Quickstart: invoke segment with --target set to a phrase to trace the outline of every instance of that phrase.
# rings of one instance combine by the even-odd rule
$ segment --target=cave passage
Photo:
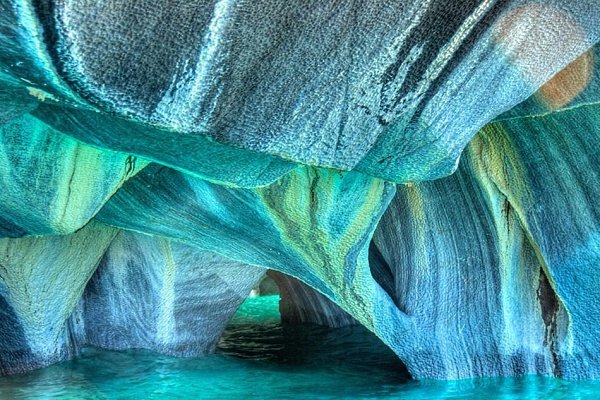
[[[338,373],[339,379],[350,378],[367,386],[372,374],[383,377],[377,384],[401,384],[412,379],[405,366],[389,348],[374,334],[359,324],[331,301],[305,284],[288,275],[270,270],[236,312],[220,339],[218,345],[219,353],[242,360],[251,368],[258,365],[274,372],[279,368],[289,371],[315,371],[315,383],[324,385]],[[323,317],[327,311],[330,318]]]

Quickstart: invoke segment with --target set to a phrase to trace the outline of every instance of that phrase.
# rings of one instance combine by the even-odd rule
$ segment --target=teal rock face
[[[84,226],[116,191],[124,181],[136,173],[148,163],[133,156],[111,151],[104,151],[82,144],[67,136],[63,135],[29,114],[25,114],[9,121],[0,127],[0,135],[3,145],[0,149],[0,181],[5,189],[0,194],[0,237],[18,237],[26,235],[70,234]]]
[[[542,374],[574,379],[600,377],[598,329],[600,322],[598,278],[600,219],[598,179],[600,172],[599,51],[600,4],[596,1],[459,1],[338,3],[243,2],[234,0],[158,3],[111,0],[101,6],[89,0],[50,1],[7,0],[0,3],[0,341],[0,374],[22,372],[76,356],[83,345],[115,349],[142,348],[177,356],[197,356],[212,352],[231,315],[270,269],[282,295],[281,314],[287,324],[314,323],[336,327],[357,323],[364,325],[395,352],[415,378],[451,379],[484,376]]]
[[[466,143],[485,123],[529,97],[542,84],[600,39],[597,21],[600,7],[595,0],[572,2],[554,0],[542,5],[531,1],[448,2],[437,0],[425,5],[403,2],[394,7],[385,2],[349,3],[335,7],[320,4],[292,5],[274,1],[258,4],[229,1],[205,1],[156,7],[142,4],[135,7],[121,0],[110,1],[102,11],[86,0],[63,2],[14,0],[3,5],[3,25],[7,26],[2,42],[4,71],[25,86],[37,90],[46,103],[65,109],[48,112],[72,123],[60,125],[62,131],[83,141],[136,154],[210,180],[247,187],[269,184],[294,167],[289,161],[344,170],[354,169],[395,182],[423,181],[451,174]],[[107,135],[103,127],[125,124],[119,117],[142,126],[121,135]],[[235,169],[235,159],[248,164],[245,176]],[[90,116],[85,110],[110,112],[111,117]],[[181,148],[190,151],[183,158]]]
[[[1,240],[0,297],[3,319],[0,329],[2,336],[0,371],[4,374],[27,371],[75,356],[83,345],[112,349],[144,348],[176,356],[196,356],[212,352],[225,326],[237,308],[265,273],[262,268],[245,265],[205,251],[161,238],[123,231],[94,222],[72,235]]]
[[[400,341],[396,345],[428,369],[434,364],[441,377],[541,373],[574,378],[596,376],[596,322],[591,299],[596,299],[596,267],[599,253],[594,241],[597,224],[594,180],[598,171],[598,160],[591,148],[598,134],[598,113],[593,107],[585,110],[571,110],[540,117],[523,117],[488,125],[470,144],[458,170],[452,177],[433,182],[401,187],[378,227],[373,241],[395,278],[389,290],[397,305],[414,319],[414,336],[424,335],[417,341],[418,350]]]
[[[302,282],[288,275],[275,271],[269,271],[268,274],[276,283],[279,289],[280,298],[279,309],[282,323],[289,325],[312,324],[337,328],[356,324],[355,319],[326,297]]]
[[[381,291],[370,273],[368,261],[369,242],[378,220],[396,191],[394,185],[357,173],[350,173],[306,167],[295,170],[270,186],[254,189],[237,189],[214,184],[163,167],[149,166],[125,185],[104,207],[96,218],[104,223],[125,229],[145,232],[188,243],[242,262],[282,271],[300,279],[335,301],[363,323],[372,326],[375,302],[389,302],[389,298],[380,298]],[[260,236],[255,235],[260,228]]]
[[[131,232],[121,231],[112,242],[89,283],[74,316],[84,332],[83,343],[109,349],[142,348],[177,356],[197,356],[214,351],[217,342],[227,323],[238,307],[265,273],[264,269],[239,263],[221,256],[165,239]]]
[[[91,223],[75,234],[64,236],[51,236],[39,238],[5,239],[0,240],[0,294],[3,307],[2,314],[6,316],[0,328],[2,336],[2,345],[0,349],[0,372],[4,374],[26,371],[33,368],[41,367],[74,355],[76,351],[74,336],[69,329],[68,321],[83,293],[87,283],[118,230],[95,223]]]

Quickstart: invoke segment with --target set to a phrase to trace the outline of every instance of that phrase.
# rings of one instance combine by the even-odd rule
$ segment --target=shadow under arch
[[[262,283],[263,293],[248,298],[240,308],[223,333],[219,342],[218,351],[227,355],[250,362],[257,361],[295,371],[307,371],[313,368],[317,373],[322,369],[329,370],[332,375],[340,374],[339,379],[349,375],[358,380],[368,379],[373,373],[384,375],[380,380],[395,384],[407,382],[413,379],[404,363],[377,335],[363,326],[345,311],[325,296],[298,279],[279,271],[269,270]],[[270,286],[268,291],[264,291],[264,286]],[[264,280],[271,281],[268,285],[264,284]],[[274,288],[278,293],[273,293]]]

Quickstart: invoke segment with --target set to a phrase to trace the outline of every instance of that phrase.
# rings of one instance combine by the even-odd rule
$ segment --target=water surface
[[[362,326],[331,330],[318,327],[288,328],[281,325],[277,308],[278,296],[264,296],[248,299],[231,322],[220,343],[218,353],[207,357],[192,359],[173,358],[139,350],[122,352],[86,349],[81,358],[22,375],[0,378],[0,399],[206,399],[261,399],[266,398],[337,399],[354,398],[377,399],[557,399],[600,398],[600,381],[573,382],[541,377],[465,380],[445,382],[409,380],[403,366],[389,349]]]

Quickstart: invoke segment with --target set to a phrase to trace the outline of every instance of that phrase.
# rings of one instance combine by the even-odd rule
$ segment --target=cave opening
[[[396,385],[413,381],[404,363],[378,337],[360,324],[333,302],[309,286],[289,275],[270,269],[238,310],[223,333],[218,344],[218,351],[222,354],[251,364],[255,367],[257,363],[271,371],[282,370],[295,374],[312,374],[316,384],[327,385],[327,381],[351,377],[352,381],[357,383],[356,388],[390,384]]]

